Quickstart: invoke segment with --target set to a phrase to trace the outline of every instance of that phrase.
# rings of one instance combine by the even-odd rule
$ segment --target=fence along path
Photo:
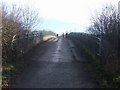
[[[33,33],[28,33],[21,35],[20,36],[16,35],[13,37],[11,46],[12,48],[13,54],[15,57],[19,57],[27,52],[33,47],[38,44],[38,43],[43,41],[43,37],[42,33],[32,32]]]

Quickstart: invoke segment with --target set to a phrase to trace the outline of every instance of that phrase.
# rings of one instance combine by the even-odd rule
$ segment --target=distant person
[[[66,33],[66,39],[68,37],[68,33]]]
[[[58,38],[58,33],[57,36]]]

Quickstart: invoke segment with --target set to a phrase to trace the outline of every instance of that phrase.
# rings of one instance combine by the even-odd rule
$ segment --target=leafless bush
[[[120,19],[119,19],[116,7],[112,5],[108,5],[110,6],[107,6],[103,8],[102,7],[102,12],[101,12],[94,17],[92,19],[92,23],[88,30],[90,33],[94,34],[100,38],[101,40],[101,50],[102,54],[101,56],[104,62],[105,60],[106,64],[105,65],[110,66],[106,68],[108,69],[111,69],[111,72],[115,72],[118,68],[115,67],[118,67],[119,61],[118,61],[119,59],[118,58],[120,50],[119,46],[120,42],[119,43],[120,39],[120,35],[119,37],[120,29]]]
[[[3,51],[2,49],[3,64],[5,59],[5,61],[11,61],[13,58],[13,54],[12,56],[13,50],[16,47],[13,47],[13,42],[16,42],[17,37],[23,36],[26,35],[32,31],[30,30],[35,30],[35,29],[39,22],[38,23],[39,18],[38,17],[38,13],[28,7],[26,8],[21,8],[15,5],[7,6],[6,4],[2,4],[1,6],[2,12],[2,43]],[[22,47],[24,47],[24,43],[19,45],[23,45]],[[18,43],[17,45],[21,42],[17,42]],[[27,48],[29,48],[28,46]]]

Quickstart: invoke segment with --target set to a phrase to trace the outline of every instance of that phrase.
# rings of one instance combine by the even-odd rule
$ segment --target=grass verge
[[[100,62],[100,58],[96,56],[91,52],[87,46],[86,46],[81,42],[76,39],[71,37],[70,39],[71,39],[73,43],[77,46],[78,50],[82,51],[81,55],[85,57],[84,58],[88,60],[88,63],[85,63],[87,71],[89,71],[89,74],[90,72],[92,78],[97,81],[100,87],[103,88],[120,88],[120,74],[113,74],[115,75],[108,73],[110,72],[106,72],[105,69],[104,64],[103,66]]]

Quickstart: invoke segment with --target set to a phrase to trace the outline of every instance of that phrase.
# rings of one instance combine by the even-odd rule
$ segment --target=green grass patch
[[[18,61],[16,64],[16,65],[11,63],[7,63],[2,66],[2,84],[3,88],[9,87],[9,84],[11,84],[11,80],[21,73],[21,72],[25,66],[24,62],[21,60],[22,61]]]

